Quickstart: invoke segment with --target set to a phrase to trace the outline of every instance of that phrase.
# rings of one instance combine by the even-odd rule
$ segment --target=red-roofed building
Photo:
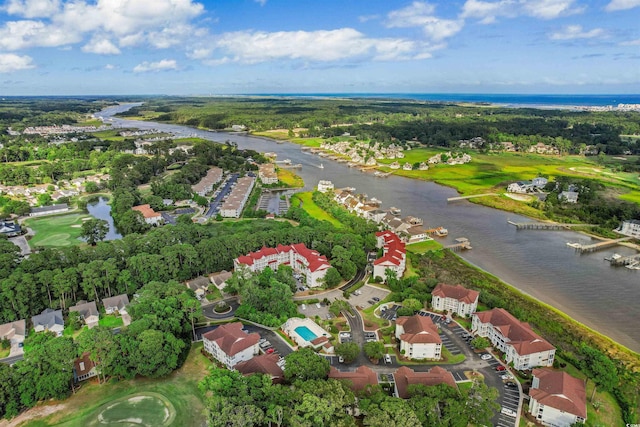
[[[302,243],[290,245],[279,245],[275,248],[270,248],[264,247],[260,250],[234,259],[234,266],[236,270],[243,266],[247,266],[252,272],[259,272],[268,267],[275,271],[279,265],[283,264],[291,266],[293,270],[306,276],[306,283],[308,287],[317,287],[321,285],[320,279],[324,278],[327,271],[331,266],[325,256],[320,255],[317,251],[309,249]]]
[[[388,231],[376,232],[377,248],[383,248],[383,256],[374,261],[374,266],[373,277],[381,277],[385,282],[387,279],[387,268],[395,272],[397,277],[401,278],[404,273],[406,265],[406,254],[405,245],[395,233]]]
[[[365,390],[369,386],[373,386],[378,385],[378,381],[377,374],[370,368],[364,365],[359,367],[354,371],[346,372],[340,371],[334,367],[331,367],[327,378],[346,381],[349,387],[356,392]]]
[[[462,317],[469,316],[475,312],[477,308],[479,293],[478,291],[467,289],[460,285],[453,286],[440,283],[436,286],[432,292],[432,306],[435,310],[442,311],[447,311],[457,314]]]
[[[417,384],[427,386],[433,386],[441,384],[446,384],[457,389],[457,385],[453,376],[450,372],[440,367],[435,366],[426,372],[416,372],[409,368],[403,366],[394,373],[395,385],[395,394],[399,397],[405,399],[409,397],[408,387],[411,385]]]
[[[149,204],[144,204],[146,205],[141,205],[132,207],[132,210],[142,213],[145,222],[151,225],[159,225],[163,221],[161,213],[156,212],[151,208]]]
[[[555,347],[532,330],[529,324],[520,321],[502,308],[497,308],[489,311],[474,313],[472,317],[472,332],[480,336],[489,338],[495,348],[505,353],[507,363],[513,362],[514,369],[525,370],[540,366],[552,366],[555,355]]]
[[[240,322],[236,322],[219,326],[218,328],[203,335],[204,349],[220,362],[230,369],[234,367],[238,363],[252,359],[259,351],[258,342],[260,338],[260,334],[254,333],[248,334],[242,330],[243,326]]]
[[[273,353],[269,354],[265,354],[254,357],[250,360],[238,363],[234,368],[243,375],[248,375],[256,373],[262,373],[270,376],[274,384],[282,382],[284,376],[282,368],[279,364],[280,358],[278,354]]]
[[[536,419],[544,425],[555,427],[567,427],[577,422],[584,423],[587,417],[586,396],[585,381],[575,378],[564,372],[550,369],[534,369],[532,384],[529,392],[530,398],[529,411]]]
[[[406,358],[415,359],[428,359],[439,360],[441,357],[442,341],[438,333],[438,329],[429,316],[423,316],[416,315],[412,316],[405,316],[399,317],[396,321],[396,327],[395,336],[400,342],[400,350]]]

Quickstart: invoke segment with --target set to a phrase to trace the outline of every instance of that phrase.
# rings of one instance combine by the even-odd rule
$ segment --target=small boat
[[[582,245],[579,243],[577,243],[567,242],[567,246],[571,247],[576,249],[581,247]]]
[[[321,169],[324,169],[323,163],[322,165],[321,163],[318,167]]]
[[[438,227],[435,231],[436,236],[440,237],[444,237],[448,235],[448,231],[446,228],[442,227]]]
[[[619,254],[615,253],[610,256],[611,257],[606,257],[605,260],[608,261],[614,261],[619,259],[623,257]]]

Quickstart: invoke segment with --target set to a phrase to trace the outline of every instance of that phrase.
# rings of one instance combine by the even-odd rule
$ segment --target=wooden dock
[[[576,243],[569,245],[574,248],[576,252],[579,252],[580,254],[593,252],[611,247],[617,245],[622,242],[631,240],[631,237],[624,237],[626,238],[615,239],[602,241],[594,244],[584,245]]]
[[[490,196],[499,196],[499,194],[495,193],[485,193],[483,194],[472,195],[466,196],[462,196],[447,198],[447,202],[450,202],[464,200],[474,198]]]
[[[532,222],[518,223],[511,221],[506,221],[510,224],[516,227],[517,230],[566,230],[570,229],[574,227],[592,227],[597,225],[591,224],[569,224],[563,223],[541,222]]]
[[[454,252],[458,252],[464,250],[471,250],[472,248],[468,239],[463,237],[464,238],[459,238],[455,239],[456,243],[451,245],[445,246],[445,249],[448,249]]]
[[[615,259],[611,259],[610,262],[612,266],[626,266],[632,264],[636,262],[640,262],[640,254],[635,254],[637,255],[625,256]]]

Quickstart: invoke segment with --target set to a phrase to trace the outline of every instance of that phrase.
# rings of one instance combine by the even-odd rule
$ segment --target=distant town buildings
[[[331,266],[325,256],[320,255],[317,251],[309,249],[302,243],[290,245],[279,245],[275,248],[268,248],[264,247],[260,250],[234,259],[234,268],[239,269],[243,266],[248,267],[250,271],[259,272],[269,267],[274,271],[282,264],[291,266],[295,272],[306,275],[306,285],[311,288],[321,286],[322,280]]]
[[[470,316],[476,311],[479,297],[479,292],[474,290],[467,289],[460,285],[455,286],[439,283],[432,292],[432,305],[435,310],[442,311],[447,311],[453,314],[454,313],[462,317]]]
[[[406,357],[410,359],[419,359],[440,360],[442,352],[442,341],[439,335],[437,327],[429,316],[413,315],[415,316],[404,316],[397,318],[396,323],[395,337],[400,343],[400,352]]]
[[[214,330],[203,334],[203,338],[204,350],[229,369],[234,368],[238,363],[250,360],[259,353],[259,348],[258,343],[260,339],[260,335],[256,333],[249,334],[243,330],[243,325],[239,322],[235,322],[229,324],[221,325]]]
[[[573,377],[565,372],[548,369],[534,369],[532,383],[529,393],[530,398],[529,411],[536,420],[545,426],[560,427],[569,427],[576,423],[584,423],[587,418],[586,389],[584,381]]]
[[[387,270],[395,271],[397,278],[401,278],[404,273],[406,265],[406,254],[405,245],[395,233],[388,231],[376,232],[377,248],[383,248],[383,256],[375,260],[373,264],[374,266],[373,276],[382,278],[384,281],[388,280],[387,274]]]
[[[524,370],[542,366],[547,367],[553,365],[555,354],[555,347],[532,330],[528,323],[522,322],[502,308],[496,308],[488,311],[473,313],[472,318],[472,333],[488,338],[496,349],[505,353],[506,363],[513,363],[513,367],[518,370]]]

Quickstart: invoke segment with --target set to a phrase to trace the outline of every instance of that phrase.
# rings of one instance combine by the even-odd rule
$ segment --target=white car
[[[517,415],[516,411],[506,408],[502,408],[501,411],[502,414],[512,417],[516,417]]]
[[[341,356],[339,356],[338,359],[339,363],[344,363],[344,358]]]
[[[492,358],[491,354],[486,353],[481,356],[482,361],[483,360],[490,360]]]
[[[504,380],[510,380],[514,378],[512,375],[508,374],[505,374],[501,376],[501,379]]]
[[[390,363],[388,364],[392,363],[392,360],[390,355],[389,354],[385,354],[384,359],[385,363]]]

